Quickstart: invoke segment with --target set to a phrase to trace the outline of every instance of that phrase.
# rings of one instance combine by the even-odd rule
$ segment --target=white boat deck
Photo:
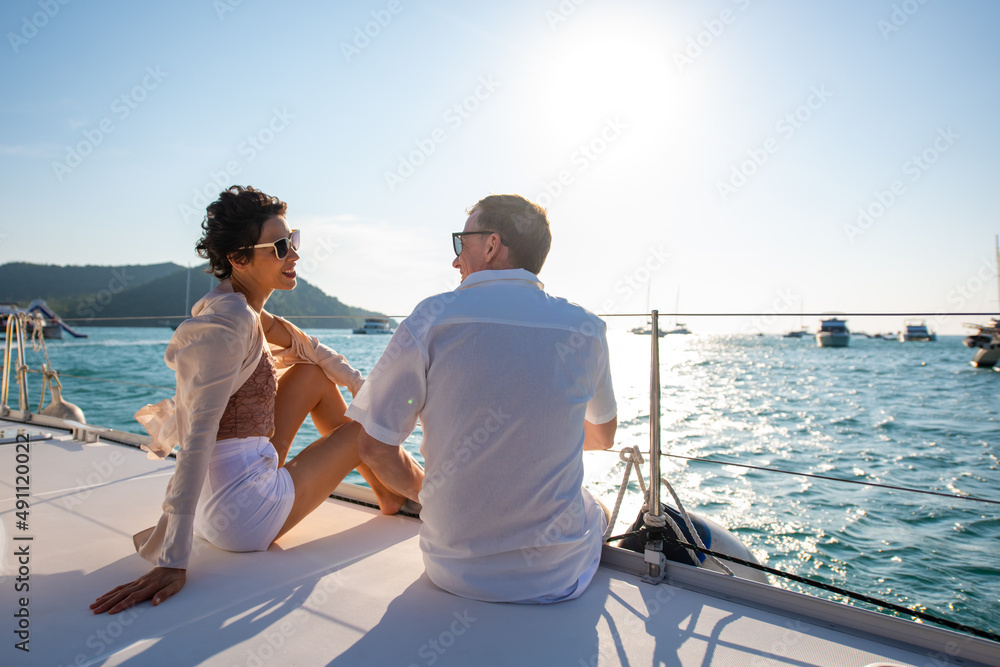
[[[594,582],[580,599],[547,607],[482,603],[457,597],[437,589],[425,576],[417,541],[418,519],[383,516],[375,509],[331,499],[265,553],[227,553],[197,541],[184,590],[160,606],[143,605],[114,616],[92,614],[87,606],[99,595],[146,572],[150,565],[134,553],[130,535],[155,523],[173,461],[151,461],[133,447],[107,442],[80,442],[63,431],[31,425],[53,434],[53,439],[30,443],[27,530],[17,529],[15,444],[0,444],[0,508],[4,546],[0,632],[2,665],[463,665],[790,665],[1000,665],[999,644],[684,566],[669,566],[671,584],[648,585],[626,570],[641,568],[640,555],[609,548]],[[28,609],[29,653],[16,649],[19,609]],[[30,555],[24,565],[14,552],[26,545]],[[15,593],[19,578],[31,588]],[[25,427],[0,421],[0,429]]]

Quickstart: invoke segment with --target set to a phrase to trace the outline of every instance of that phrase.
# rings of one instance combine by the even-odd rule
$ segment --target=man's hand
[[[186,570],[174,568],[156,567],[151,571],[132,582],[118,587],[98,598],[89,608],[96,614],[107,612],[114,614],[129,608],[152,597],[154,607],[180,591],[186,580]]]

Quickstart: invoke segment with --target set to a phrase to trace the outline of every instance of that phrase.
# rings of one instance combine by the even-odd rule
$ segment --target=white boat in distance
[[[924,321],[904,322],[904,331],[899,332],[898,336],[899,342],[932,342],[937,340],[936,333],[930,330],[927,326]]]
[[[652,325],[651,321],[647,321],[644,326],[635,327],[629,330],[631,334],[642,335],[652,335]],[[658,334],[660,338],[661,337],[667,334],[663,330],[659,330]]]
[[[374,335],[385,334],[392,334],[394,330],[390,325],[391,319],[382,317],[370,317],[366,319],[363,327],[353,329],[353,334],[370,334]]]
[[[92,614],[87,607],[98,594],[149,571],[149,564],[135,553],[130,535],[156,521],[175,459],[149,460],[138,447],[150,438],[29,412],[26,396],[19,409],[7,408],[5,385],[0,410],[0,464],[8,491],[0,501],[3,578],[11,593],[0,598],[0,615],[7,620],[8,639],[0,648],[0,664],[75,665],[434,665],[438,667],[510,665],[800,665],[955,665],[1000,667],[1000,642],[825,600],[706,568],[665,560],[666,543],[647,543],[644,554],[605,544],[599,568],[589,588],[576,600],[545,606],[491,603],[456,597],[434,586],[424,572],[417,516],[381,516],[371,490],[344,483],[322,505],[263,553],[225,553],[196,537],[186,587],[156,608],[146,602],[113,616]],[[659,357],[653,337],[649,475],[659,480]],[[649,488],[650,507],[658,507],[659,486]],[[15,359],[5,354],[4,379]]]
[[[964,326],[975,328],[977,332],[967,337],[962,342],[968,347],[977,349],[970,363],[975,367],[1000,369],[997,365],[1000,360],[1000,319],[993,317],[988,325],[970,324]],[[998,300],[1000,300],[1000,235],[996,235],[997,274],[998,284]]]
[[[87,338],[86,334],[80,333],[65,324],[59,316],[49,308],[45,301],[41,299],[35,299],[24,309],[19,308],[16,303],[0,303],[0,336],[6,335],[8,321],[11,316],[20,313],[30,316],[27,325],[27,334],[32,334],[36,327],[41,327],[42,335],[45,339],[61,339],[64,330],[74,337],[79,338]]]
[[[990,324],[984,325],[966,324],[965,326],[977,328],[977,332],[964,338],[963,343],[968,347],[977,349],[970,363],[977,368],[998,368],[997,364],[1000,359],[1000,319],[992,318]]]
[[[840,347],[848,347],[850,340],[850,333],[846,325],[846,321],[834,317],[821,321],[821,328],[816,334],[816,340],[819,347],[827,347],[831,348]]]

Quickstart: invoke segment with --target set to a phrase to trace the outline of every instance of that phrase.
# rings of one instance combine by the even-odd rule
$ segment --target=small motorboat
[[[392,334],[394,330],[391,326],[389,318],[375,317],[365,318],[365,323],[363,327],[353,329],[353,334]]]
[[[821,329],[816,333],[816,340],[819,347],[826,347],[830,348],[841,347],[848,347],[851,335],[846,325],[846,321],[834,317],[821,321]]]

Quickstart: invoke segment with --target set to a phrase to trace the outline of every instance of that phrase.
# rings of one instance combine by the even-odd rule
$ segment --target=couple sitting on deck
[[[371,485],[383,513],[394,515],[408,498],[421,504],[420,544],[428,577],[438,586],[457,595],[487,601],[547,603],[573,599],[586,590],[598,566],[607,515],[583,487],[583,450],[611,447],[617,422],[604,323],[589,311],[544,292],[537,276],[549,251],[551,236],[545,210],[517,195],[490,195],[471,208],[463,231],[451,235],[462,282],[456,290],[424,299],[400,325],[366,381],[340,354],[263,308],[272,291],[294,289],[299,233],[286,224],[286,204],[253,188],[233,186],[209,206],[197,250],[221,283],[194,306],[191,318],[179,325],[164,355],[177,380],[175,396],[135,413],[152,437],[151,456],[163,457],[180,446],[158,524],[134,536],[137,552],[156,566],[150,572],[101,596],[90,607],[96,613],[116,613],[147,599],[159,604],[182,589],[195,534],[230,552],[264,550],[320,505],[353,468]],[[322,436],[286,463],[291,443],[308,413]],[[424,469],[402,446],[420,418]],[[354,399],[348,408],[337,385],[348,387]]]

